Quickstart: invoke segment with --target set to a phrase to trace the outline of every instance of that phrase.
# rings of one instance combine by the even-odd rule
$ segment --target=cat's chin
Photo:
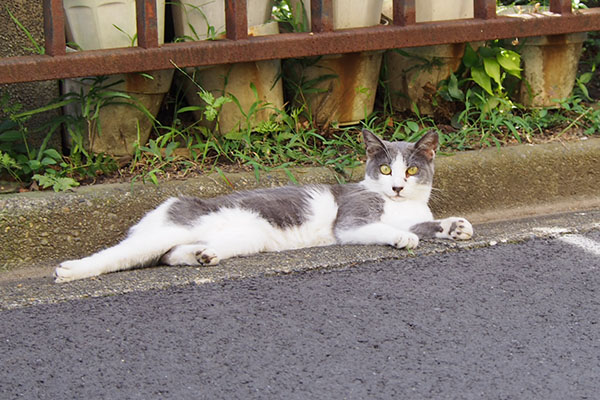
[[[387,197],[391,200],[397,202],[403,201],[407,199],[406,198],[402,196],[396,195],[392,196],[388,195]]]

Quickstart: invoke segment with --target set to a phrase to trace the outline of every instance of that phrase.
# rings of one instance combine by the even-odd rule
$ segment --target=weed
[[[187,23],[187,27],[192,35],[187,35],[175,38],[175,42],[207,40],[216,40],[223,37],[225,33],[217,31],[215,27],[210,24],[207,17],[202,8],[202,5],[197,5],[176,1],[178,2],[168,2],[165,4],[169,4],[173,7],[178,7],[186,16],[187,21],[191,20],[190,14],[198,15],[203,19],[206,26],[206,33],[199,33],[194,25],[190,22]]]
[[[42,46],[40,46],[31,33],[12,13],[8,7],[5,8],[11,19],[17,26],[27,37],[29,41],[33,47],[31,48],[24,48],[27,50],[37,54],[41,55],[45,54],[45,48]]]

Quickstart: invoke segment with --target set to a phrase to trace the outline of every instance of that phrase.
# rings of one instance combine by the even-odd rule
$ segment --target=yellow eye
[[[391,167],[388,165],[384,164],[380,166],[380,172],[385,175],[390,175],[392,172]]]
[[[414,166],[412,166],[408,168],[406,172],[407,176],[412,176],[417,174],[419,170],[418,167]]]

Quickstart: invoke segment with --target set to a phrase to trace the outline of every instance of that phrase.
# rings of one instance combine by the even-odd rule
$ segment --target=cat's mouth
[[[405,199],[401,194],[396,194],[394,195],[388,196],[391,200],[396,201],[401,201]]]

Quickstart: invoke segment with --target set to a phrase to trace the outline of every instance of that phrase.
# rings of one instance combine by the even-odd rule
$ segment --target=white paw
[[[472,238],[473,234],[473,227],[466,219],[462,218],[455,217],[451,217],[445,219],[441,221],[441,225],[444,231],[439,234],[439,238],[440,237],[456,240],[467,240]]]
[[[192,266],[205,265],[216,265],[220,261],[215,251],[206,248],[206,246],[202,244],[189,244],[187,245],[180,245],[173,248],[161,258],[161,262],[171,266],[182,265]]]
[[[84,262],[83,264],[80,260],[70,260],[62,263],[55,269],[54,274],[55,282],[58,283],[66,282],[93,276],[87,269]]]
[[[413,249],[417,247],[419,243],[419,239],[417,235],[409,232],[400,232],[394,241],[392,245],[397,248],[402,249]]]
[[[220,259],[214,250],[210,249],[203,249],[198,251],[197,251],[195,255],[196,259],[200,264],[207,265],[217,265],[220,261]]]

